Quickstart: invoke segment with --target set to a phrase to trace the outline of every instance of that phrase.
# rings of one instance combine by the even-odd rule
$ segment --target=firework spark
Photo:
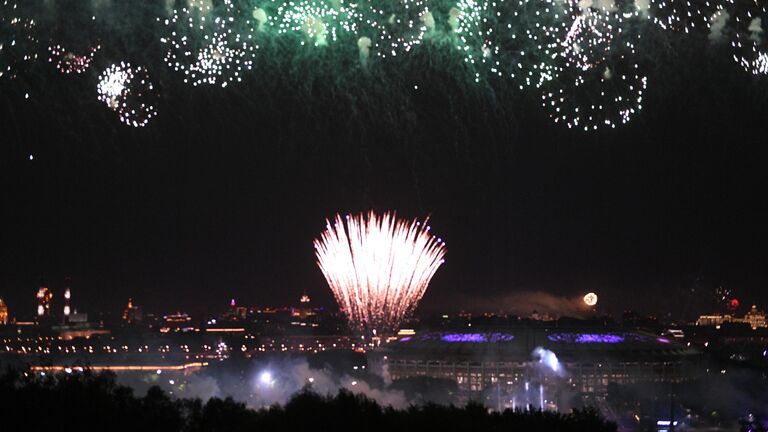
[[[366,31],[377,33],[372,39],[378,55],[382,60],[411,52],[416,46],[421,45],[426,34],[435,28],[435,20],[429,8],[429,0],[370,0],[367,5],[369,18],[365,19]]]
[[[0,0],[0,78],[14,79],[24,64],[35,61],[38,56],[35,52],[38,40],[32,33],[36,24],[34,20],[24,17],[15,2],[8,0]]]
[[[621,44],[613,44],[603,67],[584,70],[577,68],[571,68],[572,84],[561,87],[553,91],[544,92],[542,96],[542,104],[555,122],[565,124],[570,128],[580,128],[586,131],[599,129],[603,127],[614,128],[618,125],[627,124],[642,108],[643,94],[647,87],[647,78],[641,71],[640,67],[633,59],[635,51],[632,43],[628,41]]]
[[[283,3],[278,7],[275,15],[269,17],[271,25],[277,28],[278,34],[295,33],[306,35],[312,45],[317,46],[325,45],[329,42],[335,42],[344,33],[357,33],[363,17],[358,12],[356,5],[348,4],[341,0],[334,4],[319,0],[297,0]],[[300,44],[304,45],[306,41],[302,39]]]
[[[171,20],[164,20],[170,32],[168,36],[161,38],[161,42],[169,46],[164,59],[169,67],[184,74],[184,81],[195,85],[208,84],[226,87],[229,83],[240,82],[244,73],[252,69],[254,54],[259,45],[251,44],[251,35],[243,35],[235,29],[235,16],[242,14],[235,7],[232,0],[223,0],[223,11],[214,10],[212,4],[203,0],[190,0],[190,6],[173,11]]]
[[[718,10],[722,8],[722,4],[714,0],[650,0],[648,13],[650,18],[662,29],[689,33],[696,30],[705,31],[711,27],[711,19]]]
[[[538,87],[557,76],[559,69],[555,53],[560,50],[560,42],[567,31],[567,17],[571,16],[570,5],[565,2],[554,0],[459,0],[457,7],[455,32],[460,43],[457,48],[464,54],[464,61],[471,65],[486,65],[490,74],[508,78],[517,81],[521,90],[528,86]],[[475,81],[480,82],[480,72],[475,72]]]
[[[562,44],[563,48],[562,55],[565,59],[567,66],[573,66],[584,71],[598,66],[603,63],[610,50],[614,35],[614,29],[610,22],[610,15],[593,10],[588,9],[576,16],[565,39]]]
[[[375,332],[381,336],[391,335],[403,321],[409,317],[424,294],[431,279],[439,267],[443,264],[446,251],[444,242],[430,234],[430,227],[415,220],[409,221],[396,218],[395,214],[387,213],[380,217],[372,212],[367,215],[341,217],[337,215],[335,222],[328,221],[326,229],[314,243],[318,263],[341,309],[347,316],[352,326],[359,331],[369,334]]]
[[[155,104],[158,96],[154,86],[146,70],[140,66],[135,68],[126,62],[110,66],[100,76],[97,88],[99,99],[112,109],[117,112],[122,122],[133,127],[145,127],[151,119],[157,115]]]
[[[48,46],[49,55],[49,62],[54,63],[58,71],[64,74],[71,74],[73,73],[80,74],[86,71],[90,66],[96,53],[100,48],[100,46],[91,47],[86,54],[80,55],[66,49],[60,45]]]
[[[744,2],[733,5],[734,23],[734,28],[732,32],[731,46],[734,52],[733,58],[744,70],[755,75],[768,74],[768,39],[765,35],[768,24],[768,4],[762,4],[755,0],[755,2]]]

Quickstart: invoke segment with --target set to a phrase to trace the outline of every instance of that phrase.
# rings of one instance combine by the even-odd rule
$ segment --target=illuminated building
[[[719,328],[722,324],[729,323],[735,323],[748,324],[754,329],[763,328],[768,326],[768,322],[764,311],[758,310],[756,305],[753,305],[751,309],[745,314],[743,318],[738,318],[728,314],[722,315],[703,315],[698,318],[696,322],[696,326],[714,326]]]
[[[0,298],[0,325],[7,325],[9,321],[9,317],[8,308],[3,299]]]
[[[36,295],[37,305],[36,315],[39,321],[51,318],[51,307],[53,296],[52,292],[46,287],[41,287],[38,291]]]
[[[230,306],[228,311],[223,318],[233,320],[245,320],[247,315],[247,308],[243,307],[239,307],[236,305],[236,301],[233,297],[230,302]]]
[[[291,313],[293,317],[296,317],[302,320],[315,315],[315,313],[310,304],[311,300],[305,291],[300,298],[300,305],[298,308],[294,308]]]
[[[163,327],[160,328],[160,332],[165,333],[170,331],[175,332],[185,332],[198,330],[192,323],[192,318],[186,313],[176,312],[178,313],[163,316]]]
[[[557,395],[566,393],[577,394],[584,400],[603,400],[607,396],[609,384],[674,383],[693,379],[697,352],[669,340],[652,334],[633,331],[609,331],[604,328],[571,330],[552,326],[535,326],[489,331],[429,332],[403,337],[377,351],[393,380],[416,377],[428,377],[456,381],[459,390],[473,398],[483,394],[499,399],[499,405],[509,408],[533,404],[537,408],[550,409],[561,405]],[[545,351],[557,364],[549,366],[542,356],[536,358],[534,352]]]
[[[728,323],[733,322],[733,317],[730,315],[702,315],[696,320],[696,325],[703,326],[719,326],[724,323]]]
[[[131,298],[129,297],[127,305],[123,312],[122,319],[125,323],[130,324],[134,324],[142,320],[142,315],[141,310],[138,306],[134,305]]]
[[[748,311],[743,319],[743,322],[747,323],[754,329],[765,327],[767,326],[766,319],[766,312],[757,310],[756,305],[753,305],[750,311]]]

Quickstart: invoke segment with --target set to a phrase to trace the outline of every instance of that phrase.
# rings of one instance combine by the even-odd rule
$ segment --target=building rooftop
[[[655,358],[693,354],[696,352],[669,339],[642,332],[601,328],[571,328],[536,326],[504,329],[427,332],[421,332],[411,336],[406,336],[385,346],[381,350],[384,354],[400,359],[427,359],[437,361],[530,361],[533,350],[540,347],[553,351],[563,361],[576,361],[586,358],[598,359],[635,358]]]

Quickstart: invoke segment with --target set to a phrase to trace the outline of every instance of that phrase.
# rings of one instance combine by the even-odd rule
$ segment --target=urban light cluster
[[[446,251],[444,242],[430,233],[430,227],[415,220],[411,221],[399,219],[392,212],[379,216],[372,212],[366,215],[348,216],[344,218],[338,215],[333,222],[328,221],[326,229],[314,243],[319,266],[323,273],[341,309],[355,329],[368,335],[374,334],[383,337],[394,334],[400,324],[411,315],[424,294],[431,279],[439,267],[443,264]]]
[[[768,39],[765,34],[768,23],[768,3],[757,0],[753,3],[748,1],[740,6],[745,6],[740,13],[736,13],[733,19],[735,23],[731,44],[734,51],[734,60],[746,71],[755,75],[763,75],[768,74]]]

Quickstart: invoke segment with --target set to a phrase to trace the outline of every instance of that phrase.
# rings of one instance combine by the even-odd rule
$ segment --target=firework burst
[[[696,30],[705,31],[711,27],[712,18],[718,10],[722,8],[721,2],[716,0],[650,0],[647,11],[652,21],[665,30],[680,31],[680,32],[689,33]]]
[[[629,40],[620,44],[614,43],[601,67],[593,67],[587,70],[576,68],[569,68],[569,74],[572,78],[571,84],[542,94],[542,104],[555,122],[565,124],[570,128],[580,128],[586,131],[607,127],[611,128],[628,123],[642,108],[643,94],[647,87],[647,78],[641,71],[640,67],[634,60],[634,46]]]
[[[121,121],[126,124],[135,127],[144,127],[158,114],[155,107],[158,96],[157,92],[146,70],[141,67],[133,67],[127,63],[113,64],[100,75],[97,87],[98,98],[118,114]]]
[[[755,75],[768,74],[768,37],[765,32],[768,28],[768,3],[762,3],[757,0],[752,1],[747,0],[742,2],[733,3],[734,28],[732,32],[731,45],[734,53],[733,58],[744,70]]]
[[[296,33],[307,36],[301,40],[301,44],[309,43],[315,46],[320,46],[337,41],[341,34],[349,33],[354,34],[358,32],[362,19],[355,5],[345,3],[343,0],[339,0],[333,4],[320,0],[301,0],[297,1],[289,1],[278,6],[275,14],[269,17],[270,24],[277,29],[278,34]]]
[[[70,51],[59,45],[48,47],[49,55],[49,62],[55,64],[58,71],[64,74],[71,74],[73,73],[80,74],[86,71],[90,66],[96,53],[100,48],[100,46],[91,47],[87,53],[82,55]]]
[[[570,16],[569,5],[563,1],[549,0],[460,0],[457,4],[456,25],[455,31],[460,42],[458,48],[464,55],[464,60],[472,66],[485,65],[491,75],[514,80],[521,89],[530,86],[540,87],[543,83],[552,80],[559,73],[559,65],[555,58],[560,49],[560,42],[566,33],[566,17]],[[480,72],[475,72],[475,82],[480,81]]]
[[[38,56],[35,52],[37,45],[37,40],[33,32],[36,24],[34,20],[24,17],[15,2],[8,0],[0,0],[0,78],[15,79],[22,65],[36,60]]]
[[[235,29],[235,16],[241,14],[236,10],[232,0],[223,0],[223,11],[215,10],[210,2],[203,0],[190,0],[190,6],[177,10],[173,10],[172,17],[164,22],[170,32],[167,37],[161,38],[161,42],[169,46],[164,59],[169,67],[184,74],[184,82],[191,83],[196,86],[203,84],[219,85],[224,88],[230,83],[241,81],[244,73],[253,68],[253,57],[258,45],[251,43],[251,35],[243,35]]]
[[[435,20],[429,8],[429,0],[370,0],[363,7],[367,12],[364,24],[369,32],[375,34],[371,39],[378,56],[383,59],[391,58],[411,52],[417,46],[421,44],[426,34],[435,28]]]
[[[565,60],[566,66],[572,66],[584,71],[594,68],[602,64],[610,50],[615,31],[611,21],[611,14],[589,8],[586,8],[575,17],[562,44],[563,50],[561,54]]]
[[[430,228],[421,222],[396,219],[395,214],[387,213],[380,217],[372,212],[367,215],[341,217],[337,215],[335,222],[328,221],[326,229],[314,243],[318,263],[341,309],[355,329],[366,334],[376,333],[381,336],[391,335],[405,319],[409,317],[424,294],[431,279],[439,267],[443,264],[446,251],[444,242],[430,234]]]

